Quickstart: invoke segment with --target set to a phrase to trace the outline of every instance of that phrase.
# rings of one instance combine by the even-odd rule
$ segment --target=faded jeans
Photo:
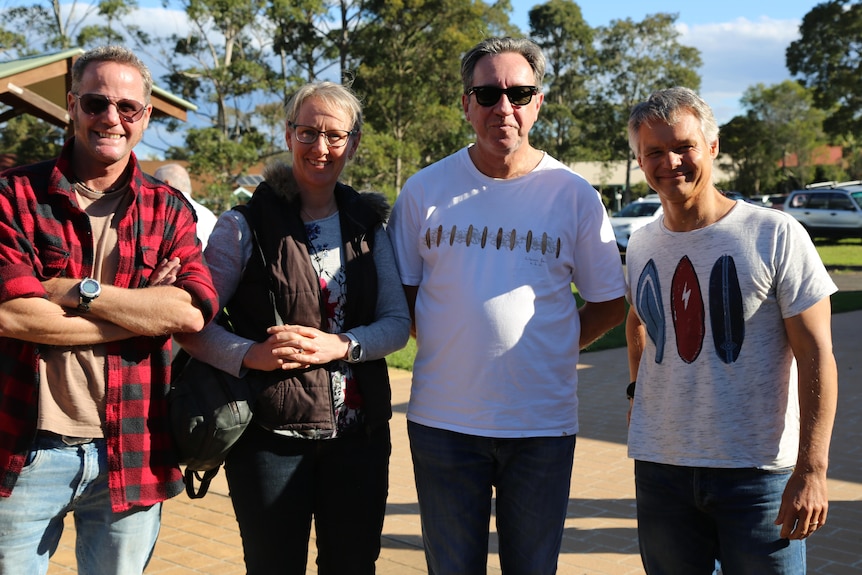
[[[75,522],[77,567],[79,575],[130,575],[143,573],[153,551],[160,528],[161,504],[114,513],[111,508],[105,440],[99,439],[79,446],[68,446],[57,437],[40,434],[35,441],[24,468],[9,498],[0,498],[0,575],[44,575],[48,569],[50,557],[57,549],[64,527],[64,518],[69,512],[73,513]]]

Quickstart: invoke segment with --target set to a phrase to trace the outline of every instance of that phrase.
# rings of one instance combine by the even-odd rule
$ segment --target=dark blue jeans
[[[317,562],[319,575],[355,575],[373,574],[379,553],[388,488],[388,467],[391,445],[388,425],[381,426],[368,433],[364,431],[329,440],[294,439],[280,436],[252,424],[230,453],[226,463],[226,474],[243,544],[247,575],[277,574],[282,575],[305,575],[312,517],[314,518],[318,555]]]
[[[407,422],[416,480],[427,563],[430,575],[486,575],[492,497],[492,490],[496,488],[496,521],[502,572],[507,575],[536,575],[556,573],[568,501],[575,443],[575,436],[503,439],[474,436],[438,429]]]
[[[805,542],[780,538],[780,526],[774,525],[783,492],[792,470],[724,469],[683,467],[639,461],[635,461],[638,530],[640,550],[646,572],[650,575],[708,575],[714,572],[716,559],[720,561],[723,575],[803,575],[806,570]]]

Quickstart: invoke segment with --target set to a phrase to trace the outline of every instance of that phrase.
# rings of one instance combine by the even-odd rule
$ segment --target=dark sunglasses
[[[507,96],[512,105],[521,106],[528,104],[534,95],[538,93],[538,88],[534,86],[515,86],[504,89],[499,87],[491,86],[480,86],[470,88],[466,95],[475,94],[477,103],[481,106],[486,107],[490,107],[496,105],[503,93]]]
[[[113,104],[116,108],[121,119],[129,123],[134,123],[141,119],[147,106],[135,100],[127,99],[116,99],[100,94],[88,93],[83,95],[73,94],[78,101],[82,111],[91,116],[99,115],[103,113]]]

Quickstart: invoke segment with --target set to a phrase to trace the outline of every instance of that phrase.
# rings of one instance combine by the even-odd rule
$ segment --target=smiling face
[[[298,141],[294,135],[295,130],[288,125],[286,136],[286,141],[293,158],[293,175],[302,192],[315,194],[320,193],[331,193],[347,162],[355,153],[361,137],[359,133],[350,136],[343,147],[329,147],[326,138],[320,135],[314,142],[307,144]],[[296,117],[292,122],[296,125],[321,131],[335,130],[349,131],[353,128],[350,115],[347,110],[329,104],[318,98],[310,97],[302,104]]]
[[[147,126],[152,109],[148,104],[141,118],[135,122],[127,122],[120,117],[116,106],[110,104],[104,112],[92,115],[82,111],[80,103],[73,93],[67,94],[67,107],[74,126],[75,142],[74,146],[75,174],[86,183],[95,180],[103,180],[101,187],[106,187],[103,182],[120,177],[126,168],[131,151],[140,141]],[[142,103],[146,101],[141,73],[133,67],[115,62],[93,62],[84,70],[78,90],[78,95],[97,94],[109,97],[114,101],[125,99],[135,100]]]
[[[659,120],[641,125],[638,132],[638,149],[637,160],[650,187],[665,199],[673,202],[693,200],[706,190],[712,190],[712,165],[718,153],[718,141],[707,143],[701,129],[700,122],[691,111],[682,110],[673,126]]]
[[[462,96],[462,104],[467,119],[474,128],[476,135],[476,146],[484,158],[504,158],[515,155],[520,151],[525,152],[529,150],[528,134],[538,117],[539,110],[543,101],[543,94],[540,92],[532,97],[530,102],[522,106],[514,106],[504,94],[493,106],[485,107],[477,103],[475,94]],[[534,86],[536,82],[535,75],[529,63],[522,55],[511,51],[498,54],[489,54],[478,60],[473,72],[473,86],[489,86],[503,88],[518,86]]]

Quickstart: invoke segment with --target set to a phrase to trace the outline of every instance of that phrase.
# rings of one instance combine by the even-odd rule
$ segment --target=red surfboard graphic
[[[671,305],[672,317],[676,338],[677,350],[681,359],[687,363],[693,363],[701,352],[705,334],[705,313],[702,292],[693,265],[688,257],[684,256],[678,264],[674,273],[671,285]]]

